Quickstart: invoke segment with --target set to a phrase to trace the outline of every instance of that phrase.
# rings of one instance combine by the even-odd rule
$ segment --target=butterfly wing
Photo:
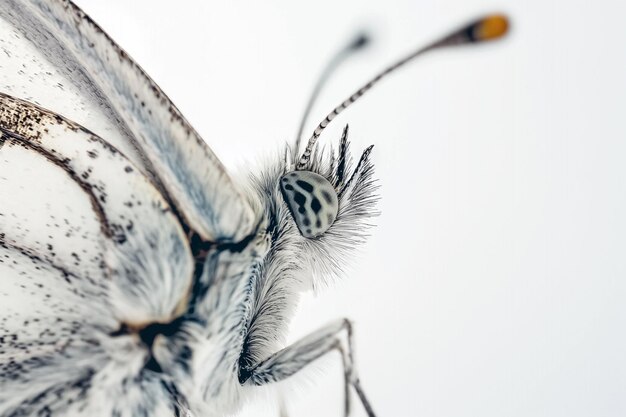
[[[146,351],[130,338],[110,337],[123,324],[140,327],[148,323],[171,321],[185,306],[191,287],[194,264],[187,238],[176,216],[159,192],[137,167],[114,147],[83,127],[27,102],[0,93],[0,297],[0,415],[45,415],[48,409],[66,416],[75,401],[91,403],[90,395],[106,395],[106,381],[99,381],[100,392],[89,391],[93,378],[109,378],[108,367],[119,366],[114,375],[125,375],[144,366]]]
[[[3,135],[3,166],[2,195],[12,196],[1,203],[0,231],[5,242],[51,260],[58,259],[63,268],[77,276],[92,276],[99,281],[112,279],[120,292],[115,299],[127,299],[128,306],[116,306],[118,319],[128,321],[167,321],[190,286],[193,266],[188,240],[171,208],[147,178],[118,150],[91,132],[59,116],[24,101],[0,94],[0,130]],[[31,184],[46,193],[45,182],[49,172],[65,173],[65,182],[74,185],[73,195],[81,195],[83,204],[74,208],[68,207],[65,215],[55,213],[53,207],[71,204],[77,197],[71,199],[52,188],[52,193],[32,196]],[[84,268],[80,259],[83,247],[86,251],[84,258],[88,265]],[[94,215],[99,227],[93,227]],[[32,211],[25,204],[32,201]]]
[[[119,149],[153,180],[164,196],[174,204],[186,223],[206,240],[217,241],[236,241],[249,234],[255,224],[254,215],[249,205],[227,174],[222,164],[162,91],[128,55],[81,10],[70,1],[56,0],[32,0],[24,1],[2,0],[0,10],[0,42],[4,55],[0,63],[0,88],[13,95],[36,102],[82,125],[102,137]]]

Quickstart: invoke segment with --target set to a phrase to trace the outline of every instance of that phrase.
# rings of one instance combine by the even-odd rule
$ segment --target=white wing
[[[146,352],[128,338],[111,338],[106,336],[120,329],[120,323],[138,327],[153,322],[170,322],[185,307],[191,287],[194,264],[187,238],[177,218],[159,192],[134,164],[108,143],[82,127],[29,103],[0,93],[0,251],[0,415],[44,415],[48,409],[68,416],[71,400],[87,401],[85,394],[95,375],[108,375],[106,367],[115,366],[115,352],[122,352],[126,364],[144,365]],[[124,375],[131,370],[125,368],[116,375]]]
[[[113,279],[115,295],[114,316],[126,322],[168,321],[191,286],[193,263],[187,239],[176,217],[160,194],[140,171],[115,148],[84,128],[26,102],[0,94],[0,130],[4,137],[0,154],[3,158],[1,192],[3,196],[11,195],[0,203],[0,229],[4,241],[54,263],[76,276],[90,276],[99,282]],[[60,172],[64,173],[63,183],[71,183],[70,194],[59,194],[50,180]],[[33,196],[32,192],[39,189],[47,194]],[[54,212],[59,208],[67,213]],[[94,218],[99,227],[94,228]]]
[[[128,417],[139,414],[125,408],[120,395],[114,397],[106,382],[118,382],[115,377],[122,379],[145,363],[145,353],[129,338],[106,338],[106,333],[114,330],[116,325],[108,308],[107,281],[95,285],[89,279],[73,275],[61,266],[21,248],[3,242],[0,246],[0,302],[2,306],[0,321],[0,416],[121,416]],[[154,406],[149,415],[160,416],[174,415],[172,411],[168,413],[157,411],[167,407],[165,393],[158,391],[159,387],[149,381],[139,386],[121,381],[124,393],[141,403]]]
[[[250,233],[255,224],[253,212],[233,183],[217,158],[160,89],[127,54],[72,2],[60,0],[30,0],[26,1],[0,0],[0,90],[41,105],[76,122],[97,134],[119,149],[145,173],[151,176],[164,196],[172,201],[189,226],[208,241],[236,241]]]

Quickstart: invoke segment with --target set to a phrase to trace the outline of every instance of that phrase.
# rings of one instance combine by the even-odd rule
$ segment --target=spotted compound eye
[[[326,232],[336,219],[338,211],[338,198],[334,188],[327,179],[316,173],[309,171],[293,171],[284,175],[280,181],[282,193],[293,216],[295,222],[302,235],[307,238],[315,238]]]

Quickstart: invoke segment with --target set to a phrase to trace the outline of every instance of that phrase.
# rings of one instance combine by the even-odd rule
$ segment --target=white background
[[[626,51],[625,7],[622,2],[437,0],[312,2],[272,1],[110,1],[82,0],[77,2],[153,76],[231,170],[264,157],[274,157],[282,144],[293,137],[312,84],[328,58],[360,28],[370,28],[376,39],[372,47],[343,66],[323,93],[307,132],[332,108],[386,64],[444,31],[486,11],[506,11],[513,19],[513,33],[504,43],[439,52],[412,64],[387,81],[335,121],[321,140],[337,141],[343,124],[349,122],[355,150],[375,143],[374,157],[382,186],[379,225],[344,280],[315,297],[306,297],[292,326],[292,340],[337,317],[350,316],[356,323],[357,358],[364,386],[379,417],[443,416],[622,416],[626,414],[626,220]],[[340,360],[333,356],[280,386],[292,416],[341,416]],[[265,392],[245,409],[244,416],[277,415],[272,392]],[[355,415],[364,415],[357,403]]]

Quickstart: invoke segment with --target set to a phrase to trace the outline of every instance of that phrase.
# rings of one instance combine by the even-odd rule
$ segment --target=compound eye
[[[316,173],[309,171],[292,171],[281,177],[280,183],[283,196],[291,212],[295,222],[302,235],[307,238],[315,238],[326,232],[336,219],[338,211],[338,198],[334,188],[327,179]]]

